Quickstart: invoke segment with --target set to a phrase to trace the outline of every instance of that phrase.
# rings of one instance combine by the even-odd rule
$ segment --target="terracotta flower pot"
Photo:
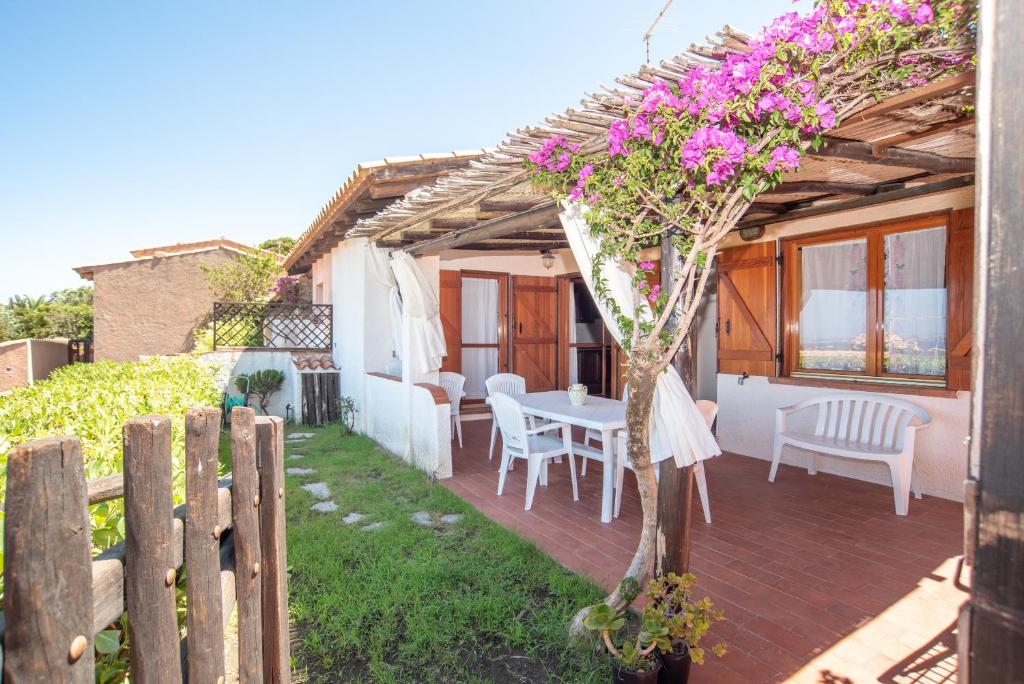
[[[682,652],[661,653],[662,668],[661,668],[658,680],[659,684],[687,684],[692,662],[688,648],[684,646]]]
[[[637,672],[620,668],[618,663],[613,660],[612,669],[612,680],[613,684],[658,684],[660,671],[663,670],[660,659],[653,670],[642,672]]]

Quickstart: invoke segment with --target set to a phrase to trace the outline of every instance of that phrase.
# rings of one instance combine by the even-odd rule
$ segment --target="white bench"
[[[907,516],[910,490],[913,489],[916,498],[921,498],[921,491],[913,469],[916,430],[929,426],[931,420],[929,414],[917,405],[903,400],[874,395],[835,394],[806,400],[791,406],[777,409],[772,463],[768,481],[774,482],[778,470],[783,448],[787,444],[810,451],[807,473],[816,474],[815,453],[886,463],[890,469],[893,484],[896,514]],[[788,429],[787,418],[796,412],[812,408],[817,409],[817,419],[813,433]]]

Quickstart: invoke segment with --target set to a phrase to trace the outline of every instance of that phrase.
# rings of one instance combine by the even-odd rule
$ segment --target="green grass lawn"
[[[285,466],[315,468],[313,476],[286,476],[290,611],[297,635],[293,651],[297,671],[311,681],[348,682],[595,682],[608,680],[607,658],[590,646],[570,647],[566,626],[574,612],[604,597],[596,585],[562,568],[535,546],[492,522],[442,486],[429,482],[426,475],[388,454],[364,437],[344,436],[337,426],[314,431],[315,437],[301,444],[286,444],[286,454],[303,454],[303,460],[287,460]],[[312,482],[326,482],[339,510],[323,514],[310,509],[316,500],[300,486]],[[463,514],[461,522],[426,527],[411,521],[412,513]],[[353,511],[367,516],[357,524],[345,524],[342,518]],[[383,522],[381,529],[366,532],[362,527]]]

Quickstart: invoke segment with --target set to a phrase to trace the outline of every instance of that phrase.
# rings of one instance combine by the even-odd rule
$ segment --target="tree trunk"
[[[642,528],[636,552],[621,582],[611,594],[603,602],[616,610],[622,610],[634,600],[640,591],[643,582],[649,577],[654,565],[655,543],[657,523],[657,496],[658,486],[650,453],[650,419],[657,373],[655,362],[646,358],[646,350],[637,350],[631,354],[627,369],[627,380],[629,384],[629,394],[626,410],[627,429],[630,436],[628,443],[628,456],[635,473],[643,511]],[[570,625],[570,632],[578,636],[586,633],[582,623],[589,612],[589,607],[578,612]],[[607,463],[602,467],[612,467]]]

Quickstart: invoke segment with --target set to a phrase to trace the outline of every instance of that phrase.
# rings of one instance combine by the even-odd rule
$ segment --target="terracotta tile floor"
[[[775,484],[767,482],[768,462],[727,454],[707,464],[713,526],[703,523],[695,491],[692,569],[698,576],[698,595],[709,595],[726,613],[727,620],[717,625],[713,635],[729,643],[729,654],[694,671],[695,682],[949,682],[956,679],[955,616],[966,595],[954,587],[951,580],[962,543],[962,506],[932,497],[911,501],[909,517],[895,516],[890,488],[825,474],[809,477],[805,470],[783,466]],[[523,511],[526,467],[518,467],[509,475],[504,496],[497,497],[497,461],[487,461],[490,420],[464,421],[465,449],[453,445],[453,476],[443,484],[492,519],[530,539],[566,567],[610,588],[618,582],[632,555],[639,532],[640,507],[631,473],[627,471],[621,517],[606,525],[600,523],[601,465],[591,461],[586,478],[580,478],[580,502],[572,502],[567,466],[551,465],[548,488],[539,487],[532,511]]]

